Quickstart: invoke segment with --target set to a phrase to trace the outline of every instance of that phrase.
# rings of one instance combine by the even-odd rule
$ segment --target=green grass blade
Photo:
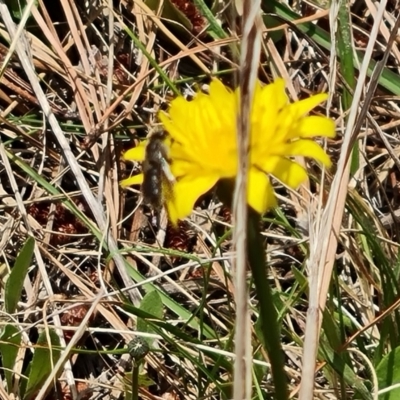
[[[0,349],[2,364],[7,383],[8,392],[11,393],[12,384],[13,380],[13,376],[12,372],[15,366],[17,354],[18,356],[19,346],[21,342],[22,335],[16,327],[12,325],[6,325],[4,328],[0,337]]]
[[[33,237],[29,236],[23,247],[17,256],[15,262],[5,286],[5,307],[7,312],[11,314],[16,311],[18,301],[21,299],[21,295],[25,278],[27,274],[28,270],[31,265],[33,255],[34,251],[35,241]]]

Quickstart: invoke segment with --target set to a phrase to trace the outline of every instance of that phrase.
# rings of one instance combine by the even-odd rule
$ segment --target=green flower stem
[[[262,237],[260,233],[260,215],[253,210],[249,208],[247,233],[248,247],[248,259],[252,272],[254,282],[259,303],[260,323],[264,341],[271,365],[272,374],[275,386],[275,400],[284,400],[288,399],[287,381],[284,369],[284,356],[280,339],[280,331],[277,312],[273,300],[271,288],[267,280],[267,276],[264,247]]]
[[[140,365],[144,358],[148,353],[150,349],[147,341],[140,337],[136,337],[128,343],[128,349],[129,353],[132,358],[132,393],[131,400],[139,400],[138,392],[139,394],[139,369]]]
[[[139,391],[139,364],[134,360],[133,359],[132,366],[132,385],[131,390],[132,388],[132,395],[131,399],[133,400],[137,400],[139,399],[138,395]]]

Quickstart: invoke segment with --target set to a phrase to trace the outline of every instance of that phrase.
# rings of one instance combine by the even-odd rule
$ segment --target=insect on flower
[[[159,127],[155,127],[148,135],[148,142],[145,149],[145,157],[142,165],[143,181],[141,185],[144,202],[145,204],[149,205],[159,212],[167,198],[172,195],[172,186],[175,182],[175,178],[170,169],[167,148],[164,142],[167,136],[167,133]]]
[[[218,79],[211,80],[208,94],[198,91],[191,101],[179,96],[170,102],[169,109],[158,114],[158,118],[168,134],[156,132],[151,134],[146,148],[144,144],[128,150],[124,153],[124,159],[130,161],[144,161],[143,172],[125,179],[120,183],[124,187],[141,184],[146,201],[160,208],[160,204],[166,206],[169,219],[177,227],[178,221],[190,215],[197,200],[211,189],[221,180],[236,178],[238,167],[238,142],[236,133],[237,103],[240,93],[239,89],[233,90],[226,87]],[[317,136],[331,138],[335,136],[335,123],[327,117],[307,114],[328,98],[324,92],[296,102],[290,102],[285,90],[285,81],[279,78],[266,86],[257,81],[252,102],[250,125],[251,134],[249,146],[250,160],[248,176],[247,202],[259,215],[276,206],[277,202],[271,180],[271,176],[292,188],[296,188],[307,179],[307,170],[292,158],[299,156],[311,158],[327,167],[331,165],[330,159],[321,146],[311,139]]]

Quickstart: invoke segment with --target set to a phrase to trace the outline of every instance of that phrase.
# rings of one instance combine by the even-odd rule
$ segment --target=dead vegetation
[[[139,187],[121,190],[119,181],[141,167],[121,162],[123,152],[139,143],[156,123],[158,110],[167,108],[169,100],[179,93],[190,96],[214,75],[235,87],[237,35],[232,4],[166,0],[161,4],[141,1],[87,2],[76,0],[24,2],[20,13],[17,5],[1,5],[0,162],[0,251],[3,310],[1,343],[2,363],[0,398],[21,395],[34,350],[50,345],[59,356],[43,378],[32,378],[24,399],[103,399],[132,398],[132,362],[125,347],[136,336],[148,338],[150,349],[139,371],[139,397],[143,399],[227,399],[231,396],[234,310],[234,293],[231,278],[231,214],[212,193],[203,196],[191,217],[173,230],[163,212],[159,227],[153,211],[141,205]],[[326,109],[337,122],[338,138],[326,144],[335,166],[324,174],[314,165],[309,165],[310,183],[295,194],[277,185],[280,207],[264,217],[262,229],[268,262],[267,271],[278,313],[291,397],[297,398],[300,384],[307,309],[310,302],[323,311],[314,395],[315,399],[377,398],[378,391],[400,382],[395,364],[400,339],[398,306],[400,265],[398,259],[399,225],[399,70],[398,1],[385,2],[383,16],[375,3],[356,0],[347,8],[332,2],[330,10],[315,2],[265,3],[265,37],[259,77],[264,83],[283,75],[292,99],[327,90],[331,95]],[[253,296],[254,398],[272,398],[274,390],[267,357],[257,323],[257,302]],[[11,313],[8,303],[18,290],[7,282],[29,237],[34,237],[26,276],[20,275],[21,295]],[[8,328],[17,338],[18,358],[5,359],[11,338],[4,333]],[[364,77],[362,63],[366,58],[369,66]],[[372,25],[380,21],[375,39]],[[312,274],[319,279],[310,283],[307,278]],[[395,389],[386,398],[397,399]],[[387,371],[395,371],[390,381]],[[395,362],[388,364],[388,353]],[[12,377],[5,373],[11,367]]]

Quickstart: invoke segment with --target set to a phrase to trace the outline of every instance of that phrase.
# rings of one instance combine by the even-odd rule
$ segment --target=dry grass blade
[[[235,277],[236,320],[235,327],[235,351],[234,400],[251,399],[251,333],[248,309],[248,291],[246,275],[247,253],[247,195],[249,162],[250,130],[252,103],[256,84],[261,47],[261,41],[262,23],[260,13],[261,2],[256,0],[244,0],[242,12],[242,30],[243,34],[241,44],[239,81],[240,95],[237,124],[238,160],[238,171],[234,196],[234,243],[236,254],[234,266]]]
[[[204,0],[94,0],[34,0],[0,1],[0,11],[7,22],[7,30],[0,16],[0,61],[3,71],[0,81],[0,294],[3,300],[0,340],[0,398],[57,397],[66,399],[127,398],[156,399],[215,400],[298,397],[323,400],[354,398],[399,397],[400,355],[400,230],[399,226],[400,172],[400,66],[398,0],[387,0],[386,5],[367,0],[347,2],[247,0],[233,19],[233,3]],[[290,113],[298,108],[315,134],[323,134],[327,115],[337,121],[337,137],[327,139],[325,151],[334,165],[324,172],[313,158],[323,141],[307,141],[299,152],[304,162],[287,155],[282,175],[296,170],[291,161],[300,164],[307,184],[295,191],[281,184],[287,180],[276,170],[262,176],[272,184],[278,206],[261,215],[246,205],[246,177],[250,174],[250,185],[262,166],[274,165],[280,134],[291,118],[273,116],[280,103],[262,95],[282,84],[282,100]],[[138,184],[143,167],[139,157],[127,164],[128,154],[139,154],[160,114],[175,119],[175,104],[198,108],[198,115],[182,112],[181,135],[175,136],[173,127],[165,123],[172,146],[161,161],[171,166],[192,214],[172,225],[166,213],[158,219],[152,208],[143,205],[140,185],[123,188],[119,182],[129,177]],[[145,338],[151,349],[143,360],[139,386],[132,390],[132,357],[126,345],[135,337]],[[224,175],[236,176],[238,147],[240,151],[240,169],[233,217],[231,185],[223,194]],[[259,82],[251,126],[254,136],[249,138],[248,123],[256,75]],[[256,210],[264,210],[260,193],[262,184],[247,197]],[[175,155],[187,157],[188,177],[181,176]],[[36,367],[41,351],[50,353],[47,371]],[[232,102],[218,99],[217,86],[223,83]],[[214,191],[205,181],[217,171],[221,180]],[[330,101],[305,110],[315,100],[324,98],[328,91]],[[192,202],[196,189],[204,185],[204,191]],[[297,149],[296,138],[284,143]],[[232,93],[239,84],[242,98]],[[44,375],[33,384],[37,371]],[[259,54],[259,29],[263,35]],[[252,158],[247,160],[249,140]],[[127,296],[133,288],[138,297]],[[348,180],[350,152],[352,169]],[[178,150],[174,145],[189,143]]]

